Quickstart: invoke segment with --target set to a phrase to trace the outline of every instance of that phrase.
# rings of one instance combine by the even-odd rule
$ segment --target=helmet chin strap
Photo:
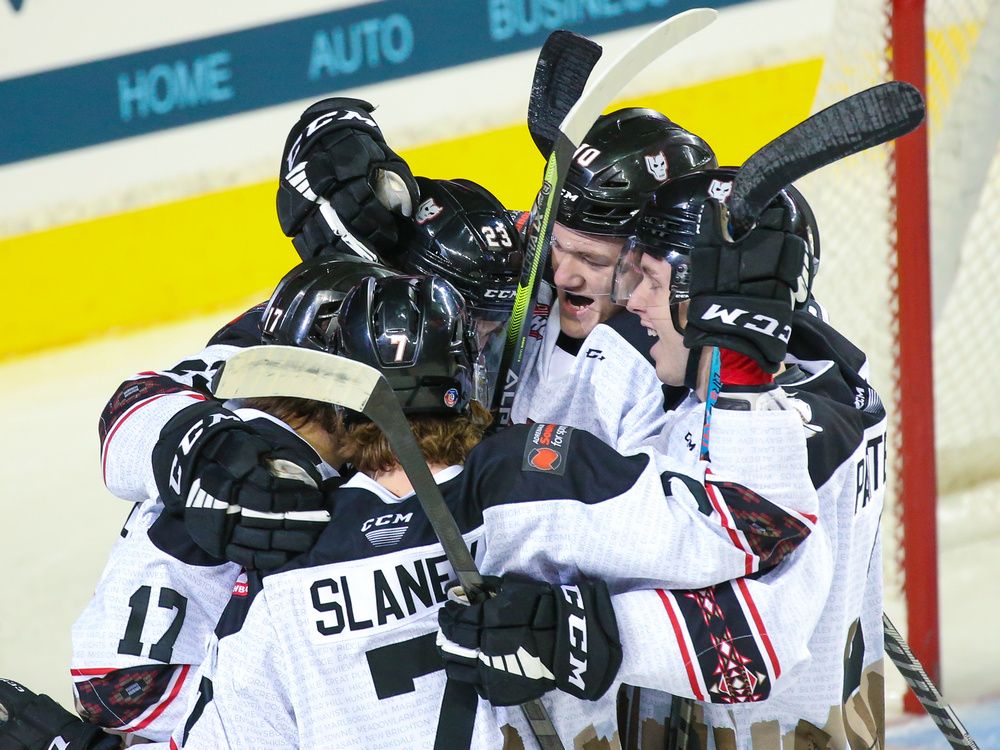
[[[693,392],[697,391],[699,368],[701,357],[702,347],[689,348],[685,369],[684,380],[683,384]],[[679,304],[671,304],[670,308],[671,320],[674,328],[682,337],[685,331],[680,322],[679,313]]]

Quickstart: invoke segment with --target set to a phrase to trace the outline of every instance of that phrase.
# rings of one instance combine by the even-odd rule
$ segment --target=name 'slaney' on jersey
[[[370,633],[383,627],[394,628],[401,623],[420,618],[430,609],[435,609],[447,600],[447,583],[455,579],[454,571],[439,545],[434,545],[385,554],[337,567],[338,575],[319,578],[307,588],[312,609],[321,615],[315,619],[315,629],[310,633],[313,643],[321,643],[334,637],[350,637],[359,632]],[[481,529],[464,537],[477,561],[481,559],[479,541],[483,533]],[[413,513],[395,514],[395,518],[412,518]]]

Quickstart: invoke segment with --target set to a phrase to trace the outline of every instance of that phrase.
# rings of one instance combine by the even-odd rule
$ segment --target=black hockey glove
[[[774,373],[784,359],[790,335],[794,293],[799,286],[807,248],[801,238],[783,230],[759,225],[736,243],[728,239],[722,225],[724,215],[715,199],[705,202],[691,259],[690,304],[684,340],[687,347],[717,346],[741,353],[756,361],[766,372]],[[774,217],[769,217],[769,223],[778,220]]]
[[[304,260],[327,252],[343,252],[376,261],[381,257],[392,259],[399,234],[399,222],[411,216],[419,196],[419,189],[407,164],[387,146],[377,125],[371,117],[373,106],[363,100],[335,97],[318,102],[307,108],[288,136],[283,153],[277,197],[277,212],[282,229]]]
[[[153,466],[159,494],[167,510],[183,517],[186,529],[194,541],[211,556],[236,562],[249,569],[274,569],[311,547],[330,519],[320,486],[321,478],[302,450],[276,445],[215,401],[198,403],[177,413],[165,426],[153,451]]]
[[[65,748],[69,750],[116,750],[122,747],[121,738],[107,734],[99,727],[85,722],[59,705],[47,695],[36,694],[12,680],[0,678],[0,750],[49,750],[53,748]]]
[[[474,685],[479,695],[497,706],[515,705],[534,700],[555,687],[581,699],[596,700],[608,690],[621,664],[622,654],[617,625],[607,587],[603,582],[557,585],[538,582],[520,582],[489,578],[486,585],[498,595],[477,604],[469,605],[459,587],[451,589],[448,602],[439,612],[438,650],[445,662],[447,677]]]

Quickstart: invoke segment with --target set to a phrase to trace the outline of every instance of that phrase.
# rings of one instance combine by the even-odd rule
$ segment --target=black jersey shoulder
[[[794,357],[801,360],[830,361],[835,366],[812,379],[809,391],[820,394],[861,411],[867,423],[873,424],[885,418],[885,410],[881,399],[866,378],[868,365],[866,355],[851,342],[829,324],[805,312],[796,312],[793,321],[792,334],[787,351]]]
[[[789,386],[784,387],[789,396],[805,402],[810,407],[810,419],[806,426],[807,434],[806,444],[810,477],[814,487],[819,488],[826,484],[838,470],[856,451],[865,439],[865,425],[861,415],[857,410],[807,390],[807,386]]]
[[[500,505],[556,499],[570,499],[585,503],[598,503],[622,494],[634,485],[649,461],[648,455],[623,456],[588,432],[566,426],[539,423],[530,425],[516,425],[483,441],[469,454],[462,477],[465,492],[484,509]]]
[[[819,429],[811,429],[807,442],[810,476],[815,487],[822,487],[866,439],[865,431],[886,421],[886,414],[879,396],[861,374],[867,364],[865,354],[827,323],[806,313],[796,313],[789,352],[799,360],[826,363],[817,372],[805,373],[795,367],[787,376],[775,378],[788,394],[807,403],[811,411],[810,424]]]
[[[438,539],[416,496],[412,495],[397,502],[388,503],[382,497],[366,487],[348,484],[326,494],[332,519],[311,550],[296,558],[275,573],[380,556],[399,551],[436,544]],[[475,501],[464,493],[463,473],[439,485],[444,501],[464,535],[482,526],[482,513]]]
[[[258,346],[261,342],[262,329],[261,325],[266,302],[257,305],[228,323],[216,332],[209,340],[208,345],[228,345],[240,347]]]

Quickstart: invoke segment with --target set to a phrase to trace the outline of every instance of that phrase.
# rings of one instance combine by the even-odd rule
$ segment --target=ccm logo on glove
[[[568,605],[567,627],[569,646],[567,651],[569,664],[567,675],[568,682],[577,687],[583,692],[586,688],[584,677],[587,669],[587,633],[586,614],[581,593],[577,586],[565,586],[561,586],[564,598]]]
[[[748,310],[737,308],[729,309],[717,304],[712,304],[701,316],[701,320],[708,321],[719,319],[723,324],[733,326],[741,326],[746,329],[777,338],[787,344],[790,338],[791,330],[790,325],[782,325],[778,320],[762,314],[755,314],[751,316],[750,321],[740,323],[739,319],[743,316],[749,314]]]
[[[356,120],[378,131],[378,126],[374,120],[365,116],[358,110],[335,110],[321,115],[308,124],[304,132],[300,133],[294,142],[286,158],[287,169],[291,171],[295,164],[304,139],[312,135],[322,127],[334,121],[345,121]]]
[[[236,415],[225,413],[214,413],[195,423],[183,436],[179,444],[179,451],[174,455],[169,476],[169,486],[178,495],[182,494],[182,472],[181,461],[182,457],[189,455],[194,445],[208,428],[215,426],[225,420],[241,421]]]

